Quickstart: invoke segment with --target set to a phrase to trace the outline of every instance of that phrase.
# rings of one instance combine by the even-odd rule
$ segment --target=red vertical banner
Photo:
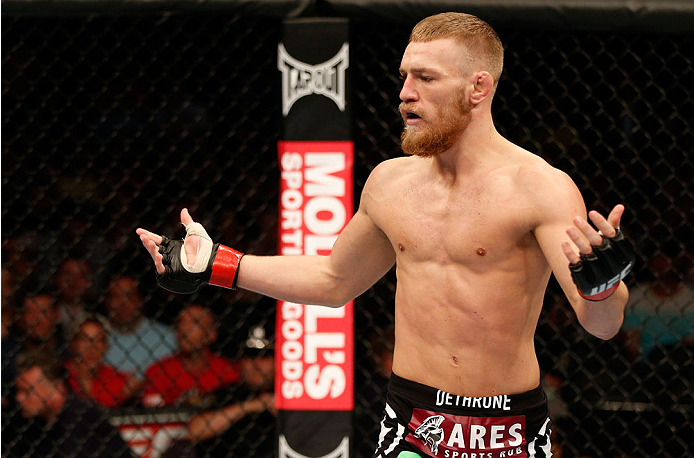
[[[336,239],[353,215],[353,153],[350,93],[349,42],[349,21],[343,18],[312,18],[286,19],[277,53],[278,82],[282,93],[281,107],[284,123],[282,142],[277,143],[281,176],[279,211],[279,253],[283,255],[329,255]],[[282,458],[349,458],[352,446],[352,414],[354,403],[353,302],[337,308],[279,301],[275,337],[275,391],[277,408],[277,457]]]
[[[353,302],[337,308],[278,301],[276,332],[276,367],[275,390],[277,406],[280,410],[337,411],[351,411],[354,405]],[[336,239],[353,215],[353,143],[349,141],[280,141],[278,145],[281,180],[279,210],[279,255],[329,255]]]

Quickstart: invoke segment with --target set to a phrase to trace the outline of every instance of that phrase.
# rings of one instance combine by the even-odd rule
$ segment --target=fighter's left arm
[[[606,340],[615,336],[621,327],[628,298],[628,289],[622,280],[633,266],[633,252],[619,229],[624,206],[620,204],[614,207],[607,218],[593,210],[586,216],[585,204],[573,181],[566,175],[560,172],[552,178],[551,206],[545,207],[534,230],[536,238],[554,274],[576,313],[580,323],[590,334]],[[588,216],[593,225],[588,223]]]

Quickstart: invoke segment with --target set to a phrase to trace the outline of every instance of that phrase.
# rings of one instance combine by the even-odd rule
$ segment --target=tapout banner
[[[337,237],[353,215],[353,169],[354,155],[350,132],[349,77],[349,29],[347,20],[311,18],[285,21],[282,41],[278,46],[278,69],[281,74],[284,139],[277,144],[281,176],[279,211],[279,255],[329,255]],[[282,458],[322,457],[331,458],[349,458],[351,443],[351,420],[354,403],[353,302],[337,308],[278,301],[275,356],[275,392],[278,411],[278,456]]]

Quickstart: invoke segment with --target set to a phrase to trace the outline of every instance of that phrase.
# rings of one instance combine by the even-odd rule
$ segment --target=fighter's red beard
[[[471,118],[471,106],[464,101],[461,95],[455,103],[444,108],[440,113],[440,121],[436,123],[434,118],[427,116],[426,125],[418,126],[405,126],[401,134],[401,147],[406,154],[422,157],[435,157],[450,149],[458,138],[459,133],[463,131],[469,123]],[[399,108],[402,114],[406,104],[402,103]]]

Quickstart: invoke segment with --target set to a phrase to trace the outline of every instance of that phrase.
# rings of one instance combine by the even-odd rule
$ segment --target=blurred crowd
[[[243,293],[223,303],[215,296],[172,297],[158,292],[152,281],[127,273],[128,268],[96,268],[93,256],[70,255],[41,275],[24,270],[25,254],[4,250],[2,273],[2,457],[39,456],[131,456],[132,451],[110,419],[125,413],[153,411],[174,411],[187,413],[184,433],[176,436],[159,453],[170,458],[217,456],[270,456],[275,439],[274,364],[271,305],[264,317],[245,312],[237,316],[230,313],[234,306],[243,307]]]

